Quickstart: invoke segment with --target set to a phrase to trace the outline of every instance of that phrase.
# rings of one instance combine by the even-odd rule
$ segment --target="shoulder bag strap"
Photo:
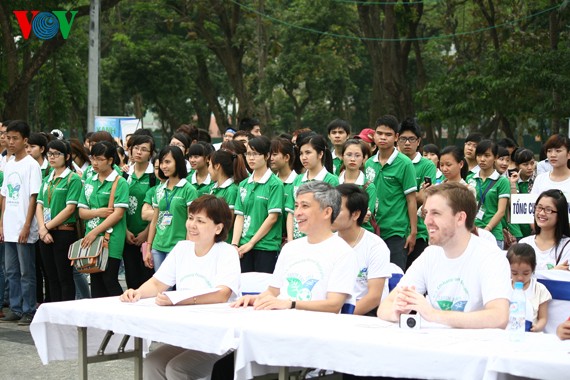
[[[120,176],[117,176],[114,181],[111,190],[108,206],[110,208],[114,208],[114,202],[115,194],[117,186]],[[104,244],[108,246],[108,243],[110,238],[110,234],[109,232],[105,232],[104,239]]]
[[[562,254],[567,245],[570,243],[570,239],[566,241],[566,242],[560,251],[555,253],[556,259],[556,265],[558,265],[560,261]],[[557,249],[556,250],[557,252]]]

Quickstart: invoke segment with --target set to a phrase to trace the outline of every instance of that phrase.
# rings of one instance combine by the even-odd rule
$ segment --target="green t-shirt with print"
[[[479,210],[475,219],[475,225],[480,228],[485,228],[497,212],[499,199],[504,198],[510,199],[510,181],[505,177],[500,175],[495,171],[492,175],[483,181],[480,177],[478,173],[471,177],[469,184],[475,188],[477,201],[480,206]],[[502,222],[499,222],[491,232],[497,240],[502,241],[503,239]]]
[[[67,169],[59,176],[54,178],[53,172],[43,180],[38,194],[37,203],[43,205],[44,215],[44,223],[48,222],[54,218],[69,204],[77,205],[81,195],[83,185],[80,176],[68,169]],[[62,224],[74,224],[78,219],[75,211],[69,218],[62,222]]]
[[[436,179],[437,169],[434,163],[430,160],[426,158],[419,155],[419,160],[415,159],[413,163],[416,175],[417,190],[419,191],[421,187],[425,180],[425,176],[431,178],[432,184],[435,184]],[[421,239],[428,241],[428,233],[423,218],[418,218],[417,229],[417,234],[416,238]]]
[[[340,175],[342,164],[343,166],[343,162],[342,158],[338,157],[334,157],[333,160],[333,174],[338,177]]]
[[[195,176],[194,178],[195,171],[191,171],[186,178],[187,181],[192,184],[197,191],[198,195],[198,197],[205,194],[210,194],[211,189],[215,186],[215,182],[211,180],[209,175],[207,176],[207,180],[200,184],[197,183]]]
[[[85,169],[84,173],[83,171],[82,179],[84,182],[87,178],[91,178],[92,176],[96,174],[96,173],[93,169],[92,165],[90,165]],[[117,174],[118,174],[122,176],[123,173],[121,168],[118,166],[114,164],[113,163],[113,168]]]
[[[144,173],[138,178],[134,172],[128,176],[127,182],[129,186],[129,206],[127,210],[127,229],[136,236],[141,232],[145,230],[149,223],[149,222],[142,219],[142,209],[147,192],[150,190],[150,179],[151,173]]]
[[[228,185],[223,187],[219,187],[215,184],[210,190],[210,194],[225,200],[232,212],[235,208],[235,204],[237,199],[238,191],[238,185],[232,182]],[[228,237],[226,242],[231,243],[233,236],[233,219],[232,224],[228,233]]]
[[[186,220],[188,216],[188,207],[195,198],[199,197],[196,189],[185,179],[181,179],[173,188],[172,190],[168,189],[168,181],[160,185],[157,189],[152,202],[153,208],[158,209],[159,213],[156,225],[156,233],[153,240],[152,247],[153,249],[164,252],[170,252],[179,241],[186,239]]]
[[[380,228],[380,236],[385,239],[395,236],[405,237],[409,234],[410,224],[407,204],[406,195],[417,191],[417,186],[414,166],[408,157],[394,149],[394,150],[388,161],[382,166],[378,159],[379,153],[366,161],[365,166],[365,172],[366,178],[373,181],[376,187],[378,204],[376,215],[376,220]]]
[[[90,177],[85,179],[83,190],[80,196],[78,207],[89,209],[107,208],[114,179],[118,175],[115,171],[102,182],[99,182],[97,172]],[[126,211],[121,220],[113,227],[109,242],[109,257],[117,259],[122,259],[126,235]],[[119,176],[114,198],[114,207],[128,209],[129,193],[128,185],[125,179]],[[86,235],[103,222],[106,218],[96,217],[86,222]],[[104,235],[104,232],[99,235]]]
[[[234,211],[236,215],[242,215],[244,219],[242,233],[239,244],[242,245],[250,241],[270,213],[277,213],[279,216],[277,222],[272,226],[270,230],[260,241],[255,244],[254,249],[268,251],[276,251],[280,250],[282,238],[282,213],[284,197],[284,188],[281,180],[268,170],[259,182],[253,182],[253,175],[245,179],[240,183]]]
[[[376,212],[377,204],[377,192],[376,187],[372,181],[366,180],[365,185],[358,186],[365,190],[369,198],[368,205],[368,209],[371,213],[371,218],[373,218]],[[373,233],[374,233],[374,228],[369,220],[361,225],[365,229]]]
[[[292,184],[292,186],[288,188],[289,193],[285,197],[286,204],[285,205],[285,210],[289,213],[294,213],[295,203],[296,197],[296,193],[299,188],[303,183],[308,182],[315,180],[320,180],[324,182],[328,183],[334,187],[339,186],[338,176],[335,175],[328,172],[320,179],[303,180],[306,178],[306,173],[299,174],[295,179]],[[293,227],[293,239],[297,239],[305,236],[306,235],[299,231],[297,222],[294,218]]]

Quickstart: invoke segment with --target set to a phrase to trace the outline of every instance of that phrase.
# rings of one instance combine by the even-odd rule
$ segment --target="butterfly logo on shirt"
[[[14,199],[12,200],[17,200],[19,197],[20,188],[20,184],[16,184],[14,187],[12,184],[8,184],[7,186],[8,190],[8,194],[9,198]]]
[[[312,299],[312,290],[314,286],[319,282],[315,279],[309,279],[303,283],[300,279],[293,277],[287,277],[288,287],[287,291],[290,298],[297,300],[307,301]]]
[[[448,311],[458,311],[463,312],[468,301],[464,300],[456,301],[438,300],[437,302],[441,310]]]

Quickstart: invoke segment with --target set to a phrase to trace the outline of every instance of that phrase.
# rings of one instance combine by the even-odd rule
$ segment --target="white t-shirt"
[[[342,293],[350,296],[345,303],[355,303],[351,298],[354,291],[356,277],[358,272],[355,253],[349,245],[340,237],[334,235],[324,241],[316,244],[310,244],[306,237],[297,239],[286,244],[279,255],[273,275],[270,282],[270,286],[280,289],[279,299],[301,300],[305,301],[312,300],[326,300],[328,292]]]
[[[190,241],[179,241],[166,258],[154,276],[159,281],[170,286],[176,285],[177,290],[207,289],[219,286],[226,286],[232,290],[232,294],[229,301],[234,301],[239,293],[239,287],[241,270],[237,251],[230,245],[225,242],[221,242],[215,243],[208,253],[201,257],[196,256],[194,249],[194,243]]]
[[[510,266],[505,256],[498,247],[472,234],[467,247],[460,257],[451,259],[446,256],[442,247],[431,245],[414,262],[401,280],[399,285],[415,286],[417,291],[422,294],[428,293],[431,305],[436,309],[468,312],[482,310],[487,303],[496,299],[504,299],[509,300],[512,292]]]
[[[481,228],[477,228],[477,232],[479,237],[486,240],[491,243],[495,245],[497,245],[497,241],[495,237],[491,232]]]
[[[353,248],[356,255],[358,270],[355,287],[355,294],[356,300],[359,300],[368,293],[368,279],[383,278],[391,278],[390,261],[390,252],[384,241],[378,236],[366,230],[365,229],[361,240]]]
[[[34,194],[38,194],[42,181],[40,166],[35,159],[28,155],[18,161],[12,159],[7,162],[4,168],[4,181],[1,189],[1,193],[5,198],[5,206],[3,223],[4,237],[4,241],[9,242],[18,242],[18,238],[25,222],[30,202],[30,196]],[[34,243],[39,239],[38,230],[38,224],[34,215],[27,243]]]
[[[570,238],[564,236],[561,240],[558,247],[554,246],[546,250],[542,250],[537,247],[535,239],[536,235],[531,235],[520,240],[519,243],[525,243],[530,245],[535,250],[537,263],[536,270],[548,270],[554,268],[556,265],[556,257],[560,256],[558,263],[562,263],[566,260],[570,260]]]
[[[537,176],[532,187],[531,194],[535,194],[539,195],[546,190],[555,189],[561,190],[565,195],[570,193],[570,178],[563,181],[552,181],[550,177],[551,172],[547,172],[541,174]]]

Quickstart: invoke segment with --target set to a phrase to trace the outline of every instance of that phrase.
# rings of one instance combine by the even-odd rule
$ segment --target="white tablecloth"
[[[189,306],[163,307],[156,306],[153,299],[147,299],[135,304],[123,303],[116,297],[42,304],[38,310],[31,325],[30,330],[42,362],[47,365],[48,361],[77,359],[78,346],[77,327],[88,327],[88,354],[92,356],[96,353],[102,338],[107,330],[111,330],[117,334],[125,334],[151,341],[156,341],[216,354],[222,354],[237,347],[236,332],[234,326],[235,314],[242,314],[248,311],[232,309],[226,304]],[[108,353],[112,352],[112,348],[117,346],[121,336],[116,336],[109,345]]]
[[[318,368],[364,376],[466,379],[495,379],[502,372],[544,379],[568,379],[570,371],[570,342],[562,342],[552,335],[526,333],[525,341],[518,343],[509,342],[506,331],[493,329],[479,330],[439,329],[404,330],[375,318],[346,315],[336,315],[288,310],[289,311],[256,313],[241,327],[239,348],[236,355],[236,380],[251,378],[256,363],[265,365]]]
[[[42,304],[29,328],[43,363],[55,360],[77,359],[77,326],[88,327],[89,354],[94,355],[100,343],[100,338],[107,330],[206,352],[221,354],[236,349],[236,380],[246,379],[257,373],[258,365],[319,368],[365,376],[467,379],[495,379],[500,372],[546,379],[568,379],[570,371],[570,341],[562,342],[554,335],[527,333],[523,342],[511,343],[504,330],[470,330],[426,328],[412,331],[400,329],[376,318],[294,310],[274,311],[254,311],[250,309],[232,309],[227,304],[190,306],[160,307],[153,305],[153,300],[146,300],[139,304],[125,304],[114,298],[109,298]]]

